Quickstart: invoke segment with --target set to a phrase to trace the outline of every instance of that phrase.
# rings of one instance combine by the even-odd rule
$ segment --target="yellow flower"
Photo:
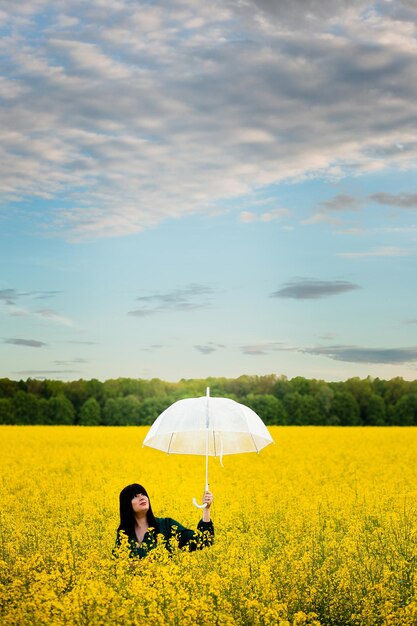
[[[138,625],[225,626],[315,626],[333,624],[352,626],[413,626],[417,625],[417,510],[415,503],[417,476],[417,431],[412,428],[270,428],[276,444],[256,455],[225,456],[223,469],[215,460],[210,460],[211,488],[216,497],[212,510],[216,531],[216,543],[208,549],[189,554],[174,547],[170,555],[161,543],[144,559],[130,559],[125,537],[115,559],[112,555],[118,523],[118,495],[122,487],[135,480],[147,486],[156,516],[170,516],[188,527],[196,528],[199,513],[191,506],[191,498],[200,491],[204,469],[201,457],[164,456],[152,449],[141,448],[146,428],[11,427],[0,426],[2,491],[0,497],[0,617],[1,626],[71,626]]]

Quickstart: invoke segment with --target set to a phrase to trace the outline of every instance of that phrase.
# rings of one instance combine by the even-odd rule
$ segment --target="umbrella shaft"
[[[210,389],[208,386],[206,389],[206,400],[207,398],[206,405],[206,472],[205,491],[208,491],[209,487],[208,478],[208,458],[209,436],[209,407]]]
[[[209,435],[209,431],[207,427],[206,434],[206,476],[205,487],[205,491],[208,491],[209,487],[208,486],[208,451]]]

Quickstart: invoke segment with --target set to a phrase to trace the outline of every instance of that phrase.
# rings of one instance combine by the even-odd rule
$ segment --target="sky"
[[[353,376],[416,379],[417,365],[417,105],[417,0],[170,0],[166,2],[129,0],[24,0],[14,3],[0,0],[1,61],[0,94],[0,377],[73,380],[128,377],[177,381],[183,378],[274,374],[336,381]]]

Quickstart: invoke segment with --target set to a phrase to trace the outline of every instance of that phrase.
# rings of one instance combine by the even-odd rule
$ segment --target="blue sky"
[[[255,0],[140,2],[125,0],[58,1],[28,0],[12,4],[0,1],[1,57],[6,70],[0,80],[0,262],[0,376],[62,379],[135,377],[167,379],[271,373],[339,381],[352,376],[415,379],[417,364],[417,291],[415,285],[417,238],[417,69],[417,8],[413,0],[371,2],[339,0],[281,1]]]

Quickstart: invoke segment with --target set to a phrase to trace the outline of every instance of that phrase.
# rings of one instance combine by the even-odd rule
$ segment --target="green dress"
[[[143,558],[157,545],[157,535],[162,535],[164,544],[167,550],[171,552],[171,547],[170,540],[175,538],[180,549],[185,547],[190,551],[194,551],[212,545],[214,540],[214,527],[212,521],[206,522],[200,520],[197,526],[197,532],[185,527],[175,520],[171,518],[156,518],[157,528],[150,528],[145,534],[143,540],[139,546],[136,536],[132,535],[128,537],[129,551],[129,556]],[[121,543],[121,538],[120,533],[118,530],[114,555]]]

